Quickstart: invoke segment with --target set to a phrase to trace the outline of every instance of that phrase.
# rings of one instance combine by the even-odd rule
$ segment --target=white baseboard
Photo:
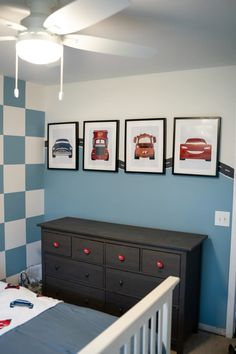
[[[201,330],[212,333],[219,335],[225,336],[226,334],[226,330],[224,328],[220,328],[208,325],[204,325],[206,324],[199,323],[198,327],[199,329],[200,330]]]

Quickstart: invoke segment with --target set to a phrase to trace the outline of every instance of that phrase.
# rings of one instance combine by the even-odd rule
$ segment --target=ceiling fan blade
[[[95,24],[112,15],[122,10],[130,5],[129,0],[77,0],[70,3],[59,9],[47,17],[44,23],[44,27],[50,31],[57,34],[64,34],[73,33]]]
[[[21,25],[21,24],[14,22],[11,21],[2,17],[0,17],[0,25],[4,26],[17,31],[24,31],[28,29],[26,27]]]
[[[16,37],[12,36],[0,36],[0,41],[9,41],[16,40]]]
[[[19,1],[22,3],[20,4],[15,1],[4,0],[0,0],[0,10],[1,16],[5,18],[9,18],[14,22],[20,23],[21,20],[26,17],[29,16],[30,12],[30,11],[29,7],[23,4],[25,2],[23,1]]]
[[[144,58],[153,57],[156,53],[156,49],[152,48],[119,41],[97,37],[86,35],[71,34],[64,37],[63,43],[67,46],[83,50],[102,53],[107,54],[123,56],[129,57]]]

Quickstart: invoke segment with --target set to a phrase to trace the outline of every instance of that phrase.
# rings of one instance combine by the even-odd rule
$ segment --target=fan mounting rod
[[[43,28],[43,24],[49,13],[51,13],[53,8],[56,6],[57,2],[56,0],[40,0],[42,1],[34,0],[28,0],[27,3],[30,9],[30,15],[25,18],[21,21],[21,24],[30,30],[41,29]]]

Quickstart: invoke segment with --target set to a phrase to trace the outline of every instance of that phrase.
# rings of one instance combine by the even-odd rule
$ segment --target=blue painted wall
[[[233,180],[220,174],[218,178],[210,177],[179,176],[173,175],[168,168],[165,175],[127,174],[121,169],[118,173],[96,172],[90,172],[82,171],[82,151],[80,147],[80,171],[45,170],[45,214],[47,219],[65,216],[71,216],[144,226],[207,234],[208,238],[204,244],[203,250],[202,275],[200,306],[200,322],[207,325],[225,329],[227,298],[228,274],[230,247],[230,228],[214,226],[214,216],[215,210],[223,210],[232,211]]]

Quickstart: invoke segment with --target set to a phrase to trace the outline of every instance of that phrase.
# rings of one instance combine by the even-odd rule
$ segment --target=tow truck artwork
[[[93,133],[93,140],[92,144],[93,146],[91,154],[91,159],[94,160],[102,160],[107,161],[109,160],[108,141],[108,131],[106,130],[94,130]]]
[[[148,158],[152,160],[155,159],[155,150],[154,145],[156,142],[156,137],[150,134],[144,133],[134,137],[133,141],[135,144],[134,159],[144,158]]]

